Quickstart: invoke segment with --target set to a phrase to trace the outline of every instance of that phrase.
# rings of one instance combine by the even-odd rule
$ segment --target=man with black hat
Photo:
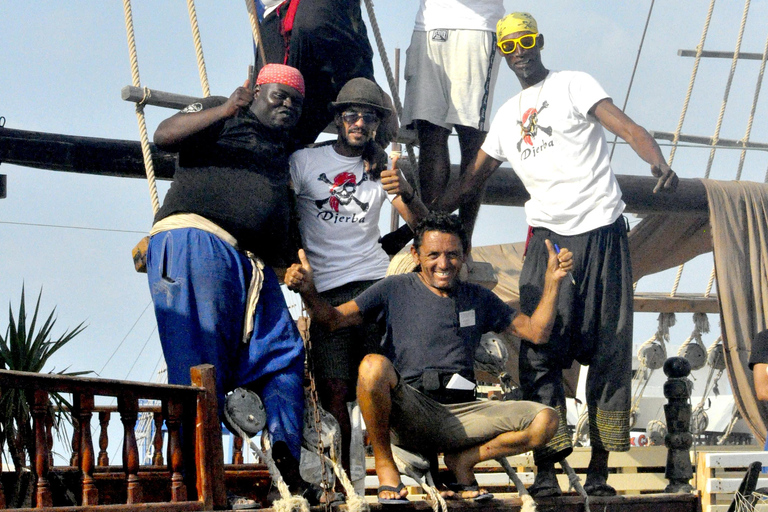
[[[346,302],[385,276],[390,261],[379,242],[380,234],[378,225],[381,208],[390,193],[392,204],[410,225],[426,214],[426,209],[416,197],[412,186],[405,181],[397,169],[380,171],[372,170],[363,157],[373,151],[376,131],[391,112],[378,85],[365,78],[355,78],[346,83],[339,92],[337,100],[329,105],[338,131],[338,139],[331,144],[298,151],[291,156],[291,172],[299,213],[299,226],[305,251],[315,271],[317,287],[325,299],[336,305]],[[310,329],[313,362],[321,404],[340,422],[342,438],[342,459],[344,467],[349,470],[349,446],[352,431],[346,403],[353,400],[358,366],[365,353],[376,352],[382,333],[375,324],[367,324],[330,333],[325,329],[313,324]]]

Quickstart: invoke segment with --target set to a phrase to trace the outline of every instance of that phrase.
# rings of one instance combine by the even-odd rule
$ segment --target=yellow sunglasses
[[[514,39],[507,39],[502,41],[497,44],[503,54],[510,54],[516,51],[518,43],[523,49],[529,49],[535,46],[539,33],[532,34],[527,34]]]

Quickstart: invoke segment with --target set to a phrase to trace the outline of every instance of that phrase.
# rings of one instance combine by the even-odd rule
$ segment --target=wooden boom
[[[143,159],[139,142],[134,141],[86,137],[26,131],[0,127],[0,162],[42,169],[98,175],[135,178],[145,178]],[[680,212],[700,213],[708,210],[705,188],[698,179],[681,179],[677,192],[673,194],[652,194],[657,179],[650,176],[616,175],[629,213]],[[521,206],[530,198],[517,175],[508,167],[501,167],[488,181],[484,204],[511,206]],[[156,178],[167,180],[172,179],[175,169],[175,155],[152,147]],[[453,174],[458,174],[458,166],[453,165]]]

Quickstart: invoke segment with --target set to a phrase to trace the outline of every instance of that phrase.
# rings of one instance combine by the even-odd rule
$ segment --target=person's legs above
[[[386,357],[375,354],[369,354],[361,362],[357,387],[357,395],[362,415],[367,428],[375,459],[375,466],[380,485],[388,488],[379,493],[379,499],[389,500],[403,498],[407,495],[407,490],[401,486],[400,476],[392,454],[390,442],[390,416],[392,408],[392,391],[398,383],[398,376],[390,361]]]
[[[420,147],[418,168],[422,200],[429,209],[433,208],[446,188],[450,177],[450,160],[448,146],[448,138],[451,132],[450,130],[436,125],[424,120],[416,120],[416,126],[418,134]]]
[[[471,127],[459,125],[454,125],[458,136],[461,154],[460,171],[460,176],[463,177],[467,170],[469,165],[475,158],[485,139],[487,132],[476,129]],[[482,194],[472,203],[462,204],[459,210],[459,215],[463,223],[467,227],[470,240],[474,227],[474,223],[467,225],[470,219],[476,219],[482,200]]]

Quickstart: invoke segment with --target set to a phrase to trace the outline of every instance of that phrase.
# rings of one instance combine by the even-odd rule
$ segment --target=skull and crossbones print
[[[334,212],[339,212],[339,206],[347,206],[354,201],[360,208],[364,212],[368,211],[369,203],[360,201],[355,195],[360,184],[368,180],[368,174],[364,173],[359,183],[354,173],[348,172],[341,172],[335,176],[333,181],[329,180],[326,174],[322,173],[318,176],[318,180],[329,185],[330,196],[324,199],[315,201],[318,209],[322,209],[327,202]]]

